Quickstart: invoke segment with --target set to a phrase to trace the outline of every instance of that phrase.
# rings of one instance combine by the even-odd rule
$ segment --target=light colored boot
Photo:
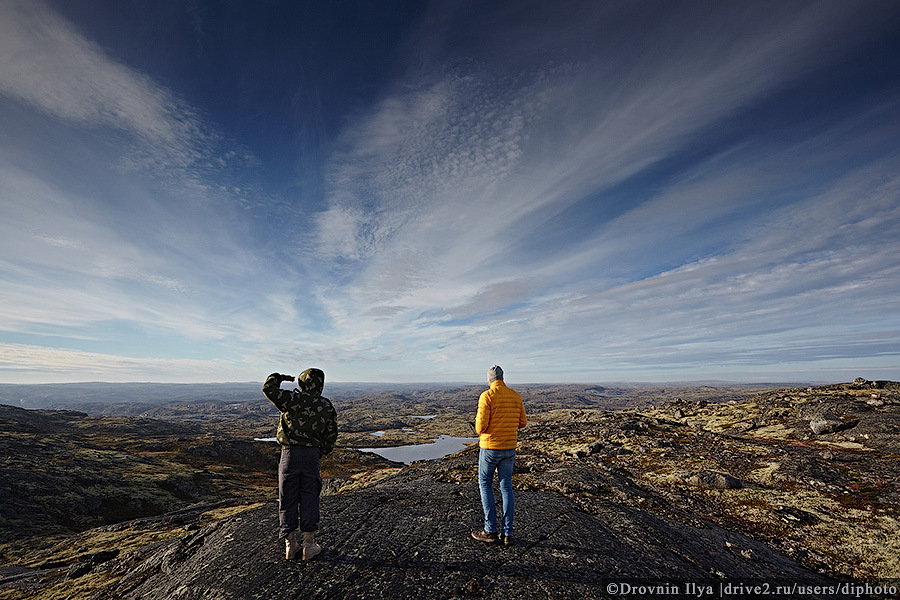
[[[285,559],[290,560],[294,558],[300,549],[300,545],[297,540],[296,532],[290,532],[285,539]]]
[[[303,532],[302,555],[302,560],[308,560],[319,554],[323,548],[315,542],[315,532]]]

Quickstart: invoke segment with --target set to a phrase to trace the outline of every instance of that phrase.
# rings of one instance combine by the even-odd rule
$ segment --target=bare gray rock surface
[[[128,572],[116,586],[107,589],[97,598],[157,600],[216,598],[265,598],[270,599],[333,598],[563,598],[606,597],[601,586],[617,578],[648,583],[655,581],[703,581],[712,584],[731,579],[826,583],[827,579],[748,537],[707,524],[696,526],[650,514],[612,501],[598,502],[590,514],[563,495],[543,490],[517,490],[515,543],[509,547],[485,544],[471,539],[468,533],[481,525],[481,510],[475,482],[446,483],[447,474],[471,468],[475,460],[474,450],[449,459],[429,464],[419,463],[390,479],[364,490],[323,498],[323,524],[319,539],[324,552],[311,562],[284,561],[276,535],[277,517],[275,504],[256,508],[220,521],[167,544],[111,561],[116,569]]]
[[[810,428],[816,435],[834,433],[847,427],[847,424],[837,416],[830,413],[814,418],[810,421]]]

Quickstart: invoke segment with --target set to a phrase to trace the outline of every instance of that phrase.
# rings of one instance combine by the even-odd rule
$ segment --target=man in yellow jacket
[[[514,501],[512,485],[512,478],[517,441],[517,432],[527,424],[523,403],[519,394],[505,385],[503,378],[503,370],[495,364],[488,371],[489,389],[481,394],[474,427],[479,435],[480,450],[478,475],[481,500],[485,517],[483,529],[472,533],[474,539],[488,543],[501,542],[506,545],[510,545],[513,526]],[[499,534],[493,486],[493,476],[496,469],[502,500],[502,519]]]

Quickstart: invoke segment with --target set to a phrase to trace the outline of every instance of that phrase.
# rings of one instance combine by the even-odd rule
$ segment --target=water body
[[[357,448],[358,451],[373,453],[395,462],[401,462],[407,465],[414,461],[439,459],[464,449],[467,443],[474,442],[479,438],[457,437],[441,435],[431,443],[378,448]],[[254,438],[254,441],[269,442],[275,442],[277,438]],[[384,432],[369,433],[373,435]]]
[[[467,443],[477,441],[479,438],[469,438],[441,435],[431,443],[381,448],[359,448],[360,451],[374,453],[389,460],[406,464],[419,460],[434,460],[454,453],[464,449]]]

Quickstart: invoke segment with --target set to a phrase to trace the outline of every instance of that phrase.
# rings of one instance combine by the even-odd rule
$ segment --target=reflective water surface
[[[419,460],[431,460],[440,458],[459,451],[465,448],[467,443],[477,441],[479,438],[455,437],[441,434],[433,443],[381,448],[359,448],[360,451],[374,453],[389,460],[406,464]]]

